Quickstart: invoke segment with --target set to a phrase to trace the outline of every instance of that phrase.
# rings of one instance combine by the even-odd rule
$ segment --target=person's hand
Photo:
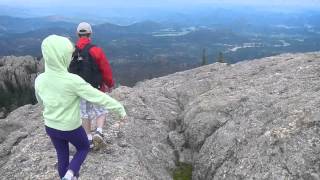
[[[124,126],[125,123],[126,125],[128,117],[127,116],[123,116],[125,117],[120,118],[120,122],[119,123],[120,127]]]
[[[107,91],[109,93],[111,93],[113,91],[114,87],[109,88],[108,86]]]
[[[106,91],[104,92],[111,93],[114,88],[115,87],[108,87],[105,83],[104,87],[105,85],[105,89]]]
[[[127,118],[129,117],[125,116],[121,118],[120,118],[119,122],[116,123],[116,127],[120,130],[125,124],[127,122]]]
[[[122,138],[125,134],[123,130],[121,129],[125,124],[127,122],[127,118],[129,117],[126,116],[122,118],[120,118],[120,120],[121,121],[117,122],[118,129],[117,136],[118,138]]]

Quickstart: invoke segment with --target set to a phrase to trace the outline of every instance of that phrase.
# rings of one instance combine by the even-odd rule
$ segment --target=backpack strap
[[[92,47],[95,47],[95,45],[91,44],[87,44],[81,51],[80,49],[79,55],[82,57],[89,57],[90,56],[89,51]]]
[[[75,48],[75,49],[72,55],[73,58],[78,58],[78,57],[80,50],[76,45]]]

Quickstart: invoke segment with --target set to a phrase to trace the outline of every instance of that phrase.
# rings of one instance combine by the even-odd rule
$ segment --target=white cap
[[[77,29],[77,33],[80,34],[90,34],[92,33],[92,29],[90,24],[86,22],[82,22],[78,25]]]

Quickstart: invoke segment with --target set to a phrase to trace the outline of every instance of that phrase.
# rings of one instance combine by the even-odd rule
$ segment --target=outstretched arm
[[[75,89],[76,94],[86,100],[93,103],[98,104],[105,107],[105,108],[109,110],[114,111],[122,117],[120,118],[124,118],[126,116],[126,112],[124,108],[119,102],[108,95],[94,88],[89,84],[82,79],[80,77],[81,81],[80,79],[76,84]]]

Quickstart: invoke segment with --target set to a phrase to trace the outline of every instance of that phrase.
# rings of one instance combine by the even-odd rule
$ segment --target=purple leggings
[[[58,168],[59,176],[62,178],[66,173],[68,169],[72,170],[77,177],[78,177],[81,164],[83,163],[89,151],[89,144],[87,136],[85,131],[82,126],[74,130],[70,131],[62,131],[51,128],[50,128],[46,126],[46,131],[52,142],[56,150],[58,159]],[[69,142],[76,147],[77,151],[74,155],[73,158],[69,164],[69,146],[68,144]]]

